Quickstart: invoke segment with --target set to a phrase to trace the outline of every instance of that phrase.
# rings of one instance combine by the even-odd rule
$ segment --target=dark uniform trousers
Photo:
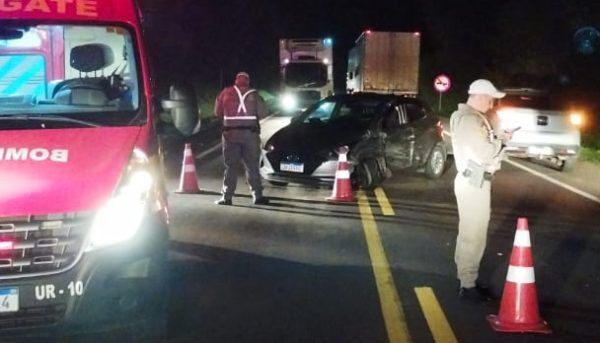
[[[222,135],[222,149],[225,168],[223,186],[223,195],[225,199],[231,199],[236,191],[240,161],[245,165],[247,179],[255,199],[262,197],[263,188],[259,171],[260,149],[260,139],[258,129],[238,128],[239,129],[225,128]]]

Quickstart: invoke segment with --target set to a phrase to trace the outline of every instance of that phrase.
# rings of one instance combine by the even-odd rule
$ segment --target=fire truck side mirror
[[[170,88],[170,92],[169,99],[165,99],[161,101],[161,105],[164,110],[169,112],[173,124],[177,130],[181,132],[184,136],[188,137],[198,132],[201,126],[200,114],[197,105],[195,92],[193,87],[184,85],[172,85]]]

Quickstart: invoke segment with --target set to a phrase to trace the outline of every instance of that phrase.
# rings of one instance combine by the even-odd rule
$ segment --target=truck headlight
[[[150,170],[148,158],[141,150],[135,149],[119,184],[112,197],[99,210],[96,214],[89,235],[86,251],[92,250],[126,241],[135,235],[139,228],[144,217],[149,212],[149,202],[155,180]]]
[[[298,106],[298,101],[296,97],[292,94],[284,94],[281,98],[281,106],[284,111],[290,112],[295,110]]]

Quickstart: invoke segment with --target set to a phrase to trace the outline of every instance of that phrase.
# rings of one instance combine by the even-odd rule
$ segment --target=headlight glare
[[[149,199],[154,183],[154,178],[149,169],[148,159],[144,153],[136,149],[125,171],[121,182],[113,195],[104,206],[99,209],[94,219],[89,236],[86,251],[90,251],[95,249],[112,245],[126,241],[134,236],[137,232],[145,215],[148,213]]]
[[[288,112],[296,110],[298,106],[298,101],[296,97],[292,94],[284,94],[281,99],[281,105],[283,110]]]
[[[578,126],[582,126],[584,121],[583,115],[577,112],[574,112],[570,114],[570,121],[573,125]]]

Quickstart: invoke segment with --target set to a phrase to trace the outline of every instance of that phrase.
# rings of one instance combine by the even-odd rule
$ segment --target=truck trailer
[[[359,92],[389,93],[416,96],[418,91],[420,45],[420,34],[416,32],[385,32],[365,31],[357,39],[353,48],[349,51],[347,75],[347,89],[348,93]]]

